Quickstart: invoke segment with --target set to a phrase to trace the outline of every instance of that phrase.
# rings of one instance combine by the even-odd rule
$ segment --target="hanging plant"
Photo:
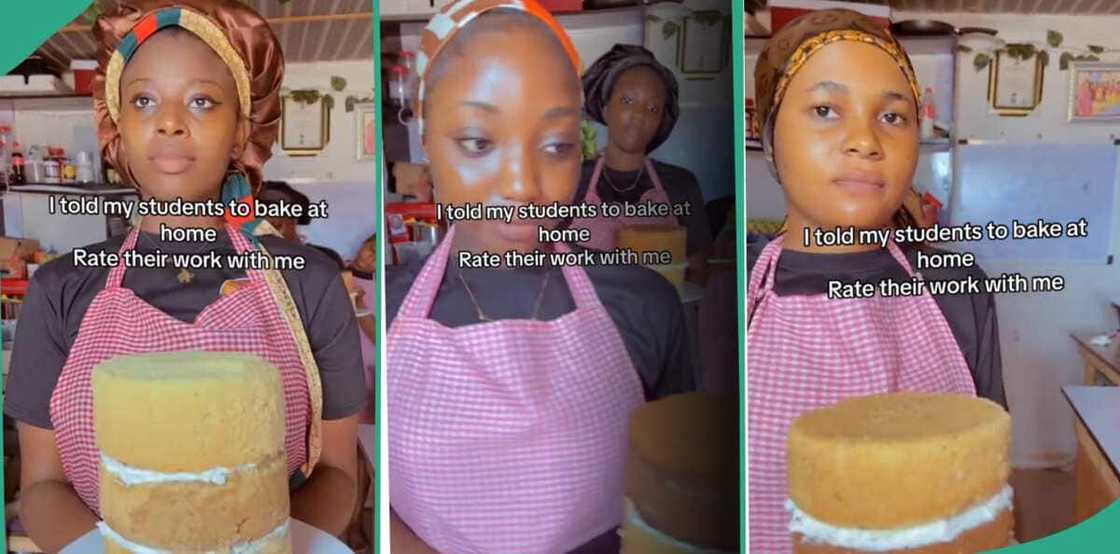
[[[1064,71],[1068,70],[1071,63],[1076,62],[1093,62],[1100,61],[1100,54],[1108,52],[1120,52],[1118,49],[1110,49],[1100,45],[1092,44],[1087,45],[1083,48],[1061,48],[1064,41],[1064,35],[1060,32],[1053,30],[1047,30],[1045,42],[1050,49],[1063,50],[1059,57],[1059,70]],[[1048,67],[1050,59],[1050,53],[1045,49],[1030,43],[1008,45],[999,51],[1014,59],[1025,61],[1037,56],[1043,67]],[[988,67],[994,56],[995,51],[983,53],[977,53],[973,59],[973,65],[976,71],[980,71]],[[963,53],[969,53],[974,52],[970,47],[960,46],[957,50]]]
[[[596,130],[590,121],[584,120],[581,123],[581,152],[585,160],[591,160],[598,158],[597,135]]]
[[[331,88],[337,92],[341,92],[346,88],[347,82],[344,78],[337,76],[331,76]]]
[[[350,95],[345,100],[345,110],[347,113],[352,112],[357,104],[364,103],[369,103],[374,101],[373,95],[366,97],[360,98]]]

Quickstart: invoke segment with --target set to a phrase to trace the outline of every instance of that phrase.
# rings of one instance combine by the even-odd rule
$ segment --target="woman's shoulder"
[[[680,300],[676,289],[668,280],[652,269],[636,265],[598,265],[584,268],[591,282],[604,305],[610,311],[631,310],[637,307],[650,317],[672,317],[680,310]]]
[[[695,184],[699,186],[695,174],[690,170],[684,167],[658,160],[652,160],[656,171],[661,180],[666,183],[676,183]]]
[[[293,262],[298,259],[302,259],[302,269],[295,271],[285,271],[284,274],[293,274],[307,278],[335,278],[341,271],[337,262],[320,248],[315,246],[302,244],[271,236],[260,237],[261,243],[271,256],[290,258]]]
[[[101,242],[78,247],[41,265],[35,272],[30,282],[50,293],[68,290],[76,291],[104,280],[103,278],[115,264],[108,264],[105,254],[117,254],[126,236],[116,236]],[[105,282],[99,282],[102,287]]]

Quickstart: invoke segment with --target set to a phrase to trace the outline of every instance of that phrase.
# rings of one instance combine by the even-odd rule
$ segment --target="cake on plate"
[[[661,274],[679,289],[683,287],[686,269],[688,265],[686,254],[687,231],[685,227],[669,225],[632,225],[621,228],[618,233],[617,244],[618,248],[631,250],[638,255],[639,263]],[[671,263],[651,263],[651,253],[669,252]]]
[[[106,552],[191,552],[283,554],[292,552],[288,537],[289,497],[285,447],[285,405],[279,370],[259,357],[233,353],[178,352],[116,357],[95,367],[93,379],[95,441],[100,452],[100,504],[103,521],[99,525]]]
[[[885,552],[924,554],[974,553],[1008,546],[1013,531],[1012,490],[1008,483],[1011,418],[1002,407],[990,401],[966,395],[897,393],[855,398],[801,415],[790,427],[787,449],[790,526],[796,554],[823,554]]]
[[[622,554],[662,554],[692,552],[738,552],[739,526],[739,461],[738,428],[739,416],[735,397],[700,393],[690,393],[671,396],[645,404],[632,415],[629,430],[629,454],[625,478],[626,514],[622,532]]]

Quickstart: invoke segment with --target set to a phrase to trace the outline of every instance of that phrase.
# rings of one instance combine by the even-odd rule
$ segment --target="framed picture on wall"
[[[1041,103],[1044,66],[1041,57],[1034,55],[1024,59],[1012,56],[1005,50],[998,50],[995,55],[995,60],[989,66],[989,102],[996,113],[1005,116],[1024,116],[1032,112]]]
[[[294,91],[282,97],[282,105],[280,144],[285,153],[292,156],[313,156],[321,152],[329,141],[330,123],[330,111],[324,100],[313,91]]]
[[[1075,62],[1070,65],[1070,86],[1068,106],[1068,117],[1070,122],[1113,122],[1120,121],[1120,63]]]
[[[729,58],[729,46],[730,30],[727,20],[720,11],[697,12],[683,19],[682,35],[679,41],[679,50],[678,57],[682,74],[698,76],[709,76],[722,72]]]
[[[356,158],[359,160],[372,160],[375,156],[377,145],[377,140],[375,113],[374,104],[370,102],[355,105],[356,123],[356,135],[355,139],[356,149]]]

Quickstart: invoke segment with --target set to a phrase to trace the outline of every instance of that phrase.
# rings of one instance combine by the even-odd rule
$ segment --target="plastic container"
[[[78,153],[76,167],[76,180],[81,183],[90,183],[94,181],[94,173],[90,153],[83,151]]]
[[[73,87],[76,94],[83,95],[92,95],[92,84],[97,68],[97,60],[72,60],[70,64],[70,68],[74,75],[74,83]]]
[[[49,159],[43,162],[43,177],[42,182],[49,184],[57,184],[62,182],[62,167],[58,160],[54,159]]]

